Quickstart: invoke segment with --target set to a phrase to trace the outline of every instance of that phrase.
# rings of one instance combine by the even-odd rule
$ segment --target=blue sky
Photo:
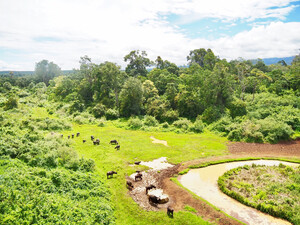
[[[132,50],[138,49],[147,51],[149,57],[153,60],[158,56],[180,65],[187,64],[186,57],[190,50],[201,48],[210,48],[220,57],[229,60],[241,57],[248,59],[276,57],[285,57],[299,54],[300,38],[300,1],[288,0],[229,0],[225,1],[221,0],[202,1],[198,0],[123,0],[45,0],[41,1],[29,0],[12,0],[8,1],[0,1],[0,21],[6,21],[0,23],[0,70],[34,70],[35,63],[45,59],[55,62],[63,69],[79,68],[79,58],[84,55],[90,56],[95,63],[111,61],[116,63],[124,68],[126,65],[122,58]]]

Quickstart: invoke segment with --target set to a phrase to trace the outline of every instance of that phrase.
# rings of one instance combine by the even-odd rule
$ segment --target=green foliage
[[[92,109],[92,111],[93,115],[97,118],[99,118],[105,115],[105,114],[107,110],[105,106],[103,104],[99,103]]]
[[[76,224],[80,223],[89,224],[114,224],[113,209],[110,204],[110,196],[107,188],[95,175],[69,171],[64,169],[45,170],[41,168],[28,166],[18,160],[1,160],[0,171],[0,224],[28,224],[32,223],[47,224]]]
[[[184,130],[188,130],[192,123],[188,119],[184,118],[183,118],[181,119],[180,119],[174,122],[173,125],[177,128],[183,129]]]
[[[61,70],[55,63],[51,62],[49,64],[48,60],[43,60],[37,63],[36,64],[35,69],[35,73],[37,82],[43,82],[47,85],[48,85],[50,80],[54,78],[56,76],[60,75],[61,71]]]
[[[143,94],[142,83],[136,78],[130,77],[125,83],[120,94],[120,114],[123,116],[139,115],[141,113],[142,103]]]
[[[15,97],[12,96],[8,98],[4,105],[4,110],[9,110],[14,108],[18,108],[18,99]]]
[[[158,124],[158,122],[155,117],[151,116],[145,116],[143,124],[147,126],[157,126]]]
[[[234,118],[238,116],[243,116],[247,114],[246,103],[241,100],[237,99],[233,100],[235,101],[232,101],[228,107],[229,108],[231,117]]]
[[[131,129],[138,129],[142,127],[143,126],[143,122],[137,117],[133,118],[135,117],[131,117],[128,121],[128,127]]]
[[[278,167],[275,166],[271,167],[251,165],[253,167],[239,167],[226,172],[223,176],[219,177],[218,184],[221,190],[228,195],[247,205],[274,216],[286,219],[295,224],[299,224],[300,220],[299,213],[297,213],[300,208],[299,201],[300,185],[298,177],[300,167],[293,168],[288,166],[281,165]]]
[[[124,61],[127,62],[129,62],[125,70],[128,75],[136,77],[139,76],[146,76],[147,72],[146,66],[147,67],[151,65],[151,61],[147,58],[147,55],[146,51],[141,51],[141,54],[139,50],[134,50],[124,57]]]
[[[111,120],[118,119],[119,117],[119,112],[115,109],[108,109],[105,113],[105,115],[106,119]]]
[[[189,129],[190,129],[190,131],[197,133],[202,133],[205,126],[201,119],[200,118],[196,118],[198,119],[192,124],[194,125],[191,125]]]

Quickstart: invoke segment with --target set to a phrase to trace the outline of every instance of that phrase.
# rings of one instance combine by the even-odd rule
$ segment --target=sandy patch
[[[168,163],[167,164],[167,160],[166,157],[162,157],[157,159],[156,159],[152,161],[148,161],[148,162],[141,161],[140,165],[144,165],[153,169],[154,170],[161,170],[166,169],[172,167],[173,167],[173,165]]]
[[[167,141],[163,140],[156,139],[154,136],[149,137],[152,139],[152,143],[156,144],[156,143],[165,145],[165,146],[169,147],[167,143]]]

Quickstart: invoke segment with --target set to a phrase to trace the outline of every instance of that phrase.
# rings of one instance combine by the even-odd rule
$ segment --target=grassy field
[[[177,134],[173,133],[134,131],[117,128],[107,121],[105,127],[99,127],[95,125],[83,125],[73,124],[73,130],[64,132],[65,137],[70,134],[80,132],[80,137],[72,139],[70,139],[70,143],[81,156],[95,160],[96,167],[96,171],[104,182],[108,185],[111,192],[115,208],[115,213],[117,224],[208,224],[206,221],[187,210],[180,212],[176,212],[174,219],[167,217],[166,212],[148,212],[139,207],[131,198],[128,194],[125,185],[125,177],[136,171],[141,166],[128,166],[132,163],[139,160],[146,161],[152,160],[161,157],[167,157],[168,162],[173,163],[177,163],[198,158],[216,155],[222,155],[227,153],[226,139],[222,138],[210,133],[198,134]],[[149,136],[153,136],[158,139],[168,141],[169,148],[161,144],[153,144]],[[117,152],[113,146],[108,143],[113,139],[117,139],[122,148]],[[106,171],[114,170],[118,172],[114,179],[106,180]],[[100,139],[100,145],[95,147],[90,139],[91,135]],[[88,141],[85,143],[81,142],[84,138]]]
[[[237,168],[229,171],[219,178],[218,182],[221,190],[230,196],[247,205],[255,208],[274,216],[289,220],[291,222],[296,225],[300,224],[300,168],[287,166],[280,164],[279,167],[275,166],[246,166]]]

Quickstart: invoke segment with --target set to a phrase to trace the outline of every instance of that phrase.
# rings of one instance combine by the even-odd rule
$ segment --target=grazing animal
[[[137,179],[142,180],[142,174],[141,173],[137,173],[139,174],[135,175],[135,181],[139,180]]]
[[[79,137],[80,135],[79,131],[76,135],[76,137]]]
[[[127,181],[126,184],[127,188],[131,190],[134,188],[134,187],[131,181]]]
[[[83,140],[83,143],[87,142],[85,141],[87,140]]]
[[[100,140],[98,139],[96,139],[96,144],[99,145],[100,144]]]
[[[159,203],[159,198],[157,196],[151,195],[147,198],[149,198],[149,202],[155,203],[155,204]]]
[[[113,177],[113,174],[117,174],[118,173],[114,171],[110,171],[108,172],[107,173],[107,180],[109,177]]]
[[[93,144],[96,145],[98,143],[95,141],[93,141]]]
[[[115,148],[115,149],[120,150],[120,145],[117,145]]]
[[[72,134],[72,138],[74,138],[74,134]]]
[[[110,144],[114,144],[118,145],[118,141],[116,140],[112,140],[111,139]]]
[[[91,140],[93,141],[94,140],[94,136],[91,136]]]
[[[139,165],[141,162],[142,161],[138,161],[134,162],[135,165]]]
[[[167,215],[173,217],[173,215],[174,209],[172,207],[168,206],[167,209]]]
[[[63,134],[62,133],[60,137],[63,138]]]
[[[68,139],[70,139],[70,135],[68,135]]]
[[[148,186],[146,186],[146,194],[148,194],[148,191],[154,188],[156,188],[156,186],[152,184]]]

